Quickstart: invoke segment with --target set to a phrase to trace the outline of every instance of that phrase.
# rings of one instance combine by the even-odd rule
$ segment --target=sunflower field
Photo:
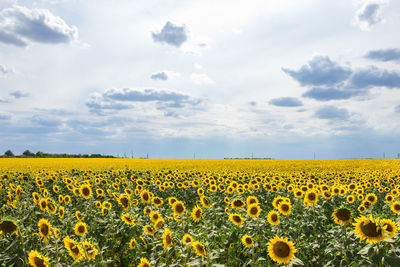
[[[400,160],[393,159],[337,160],[199,160],[125,159],[0,159],[0,266],[7,266],[245,266],[400,266],[400,239],[397,232],[400,226]]]

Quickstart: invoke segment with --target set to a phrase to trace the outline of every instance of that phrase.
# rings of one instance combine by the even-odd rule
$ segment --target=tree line
[[[76,154],[56,153],[46,153],[39,151],[35,153],[31,152],[30,150],[26,150],[20,155],[15,155],[11,150],[7,150],[4,154],[0,156],[1,157],[14,158],[115,158],[115,157],[111,155],[93,154]]]

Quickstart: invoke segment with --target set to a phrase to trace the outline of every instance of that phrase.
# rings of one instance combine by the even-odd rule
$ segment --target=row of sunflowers
[[[138,160],[100,161],[93,159],[82,161],[64,160],[65,168],[56,160],[38,161],[26,160],[0,162],[0,263],[6,266],[258,266],[288,265],[293,266],[400,266],[400,241],[398,237],[400,206],[400,160],[297,161],[261,160],[175,160]]]

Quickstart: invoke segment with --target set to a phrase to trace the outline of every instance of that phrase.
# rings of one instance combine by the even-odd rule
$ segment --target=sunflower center
[[[249,237],[248,236],[245,240],[246,244],[252,244],[253,240]]]
[[[339,220],[344,221],[346,221],[350,219],[351,215],[350,211],[346,209],[340,209],[336,212],[336,216]]]
[[[44,260],[39,258],[40,257],[34,257],[34,260],[35,266],[40,267],[45,267],[46,265],[44,264]]]
[[[282,204],[281,207],[282,211],[287,212],[289,210],[289,206],[286,204]]]
[[[396,211],[400,211],[400,204],[396,204],[395,203],[394,208]]]
[[[379,229],[378,231],[377,228],[378,228],[376,224],[370,221],[366,224],[361,224],[361,230],[363,234],[369,237],[377,237],[381,235],[381,230]]]
[[[288,256],[289,256],[290,250],[290,248],[285,242],[279,241],[274,245],[273,250],[275,252],[273,253],[279,257],[284,258]]]
[[[176,204],[176,212],[178,213],[182,213],[184,210],[182,205],[178,204],[177,206]]]
[[[71,251],[72,251],[74,255],[79,255],[79,251],[78,247],[73,244],[70,244]]]
[[[272,214],[271,216],[271,220],[274,222],[278,220],[278,218],[277,214]]]
[[[13,222],[9,221],[4,221],[0,223],[0,230],[4,232],[5,233],[10,233],[14,232],[17,228],[17,227]]]
[[[84,187],[82,191],[82,193],[84,196],[88,196],[90,194],[90,190],[86,187]]]
[[[200,218],[201,216],[201,211],[199,208],[197,211],[196,209],[195,216],[196,218]]]
[[[312,201],[316,199],[316,195],[314,193],[310,193],[308,196],[308,198],[311,202]]]
[[[253,215],[258,213],[258,208],[257,207],[253,207],[250,209],[250,213]]]
[[[44,236],[48,236],[47,235],[49,232],[49,228],[47,224],[42,224],[40,227],[40,231]]]
[[[82,225],[81,224],[78,228],[78,232],[80,233],[84,233],[85,229],[86,228]]]
[[[171,236],[169,235],[167,235],[166,238],[166,242],[167,244],[171,244],[172,242]]]
[[[241,207],[243,203],[242,202],[241,200],[235,200],[237,201],[233,201],[235,202],[233,203],[235,207]]]
[[[199,253],[199,254],[203,254],[204,252],[204,248],[202,246],[198,245],[197,244],[196,249]]]
[[[386,225],[386,231],[390,233],[393,232],[393,228],[390,224],[384,224],[384,227]]]
[[[238,216],[236,215],[232,217],[235,222],[240,223],[241,222],[241,218]]]

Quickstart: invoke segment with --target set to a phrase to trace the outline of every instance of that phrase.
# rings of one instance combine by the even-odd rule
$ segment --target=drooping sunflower
[[[139,262],[138,267],[151,267],[151,265],[149,261],[145,258],[140,258],[140,264]]]
[[[400,212],[400,201],[393,201],[391,205],[391,209],[394,213],[399,214]]]
[[[162,238],[163,244],[164,249],[168,249],[168,247],[172,246],[173,239],[172,234],[169,228],[165,228]]]
[[[292,241],[288,241],[288,240],[289,239],[276,236],[275,237],[270,239],[268,245],[268,253],[271,259],[276,262],[280,264],[287,264],[291,262],[294,257],[294,255],[297,251]]]
[[[235,225],[239,226],[243,224],[244,222],[244,221],[243,217],[239,214],[233,213],[234,214],[230,214],[229,217],[230,221]]]
[[[147,235],[154,236],[154,234],[155,230],[153,226],[149,225],[145,225],[143,228],[144,231]]]
[[[279,213],[281,213],[283,215],[287,215],[291,214],[292,210],[292,206],[289,202],[283,201],[278,204],[278,209]]]
[[[85,251],[85,253],[88,259],[94,260],[97,254],[98,254],[98,250],[91,242],[87,241],[83,241],[83,243],[82,244]]]
[[[128,195],[124,193],[122,194],[118,197],[118,201],[119,203],[126,212],[129,208],[130,204],[130,199],[129,195]]]
[[[192,244],[193,249],[194,247],[195,252],[197,255],[202,257],[206,256],[206,252],[205,248],[203,244],[197,241],[194,241]]]
[[[35,267],[48,267],[49,265],[48,263],[50,259],[49,258],[44,256],[40,254],[35,250],[33,251],[34,250],[30,251],[28,256],[29,262],[29,264]]]
[[[242,200],[237,198],[231,201],[231,207],[234,209],[238,210],[242,209],[245,205],[245,202]]]
[[[195,206],[192,211],[191,214],[191,218],[192,218],[194,222],[198,222],[202,219],[203,215],[203,211],[202,210],[199,206]]]
[[[258,217],[261,212],[261,210],[260,206],[256,203],[252,204],[250,204],[247,209],[247,215],[250,217],[254,218]]]
[[[74,230],[76,235],[81,236],[85,235],[88,231],[87,228],[87,224],[83,222],[80,221],[75,225]]]
[[[352,224],[355,226],[355,232],[356,236],[359,236],[361,241],[365,239],[367,243],[377,243],[385,239],[387,235],[387,234],[384,227],[383,229],[382,226],[379,220],[379,218],[375,219],[373,219],[372,214],[369,218],[362,216],[358,218],[355,219],[356,222]]]
[[[175,216],[182,216],[184,213],[186,209],[184,203],[181,201],[177,201],[173,203],[172,207],[174,215]]]
[[[33,200],[35,204],[38,204],[40,199],[40,195],[36,192],[33,192],[32,194]]]
[[[335,210],[332,214],[333,219],[334,217],[334,222],[337,224],[341,225],[345,225],[349,223],[350,222],[352,218],[352,214],[350,210],[348,208],[344,207],[342,207],[335,209]]]
[[[204,195],[200,197],[200,201],[202,205],[204,208],[208,208],[211,207],[211,203],[209,199],[205,196]]]
[[[146,240],[141,236],[139,236],[140,239],[145,247],[146,249],[148,245],[147,244]]]
[[[121,216],[121,220],[128,225],[132,225],[135,224],[135,219],[129,214],[122,214]]]
[[[389,219],[381,219],[380,222],[383,228],[385,228],[385,232],[387,233],[387,237],[388,239],[393,237],[397,232],[397,227],[395,222]]]
[[[277,226],[280,222],[279,217],[279,213],[277,211],[273,210],[272,210],[268,213],[267,217],[268,223],[275,226],[276,224]]]
[[[248,235],[244,235],[243,237],[242,235],[241,241],[243,245],[247,248],[251,248],[254,244],[253,238],[252,237]]]
[[[84,252],[79,244],[68,236],[64,238],[64,245],[65,247],[68,251],[70,256],[76,261],[83,259],[83,256]]]
[[[17,223],[13,220],[9,219],[1,219],[0,222],[0,234],[7,233],[11,233],[16,232],[14,233],[18,234],[18,227]]]
[[[161,218],[161,216],[159,212],[160,211],[151,211],[149,215],[150,220],[154,223]]]
[[[49,238],[51,234],[51,230],[52,226],[50,222],[46,219],[42,218],[41,220],[40,218],[38,225],[39,229],[39,233],[41,237],[42,237],[44,241],[47,241]]]
[[[81,185],[79,189],[80,191],[80,195],[86,199],[87,199],[91,198],[92,194],[92,190],[90,186],[91,185],[86,184],[82,184],[84,185]]]
[[[193,240],[192,236],[191,235],[186,233],[187,234],[184,234],[182,241],[183,244],[190,244]]]
[[[131,249],[135,249],[137,245],[137,242],[135,238],[132,238],[129,243],[129,248]]]

